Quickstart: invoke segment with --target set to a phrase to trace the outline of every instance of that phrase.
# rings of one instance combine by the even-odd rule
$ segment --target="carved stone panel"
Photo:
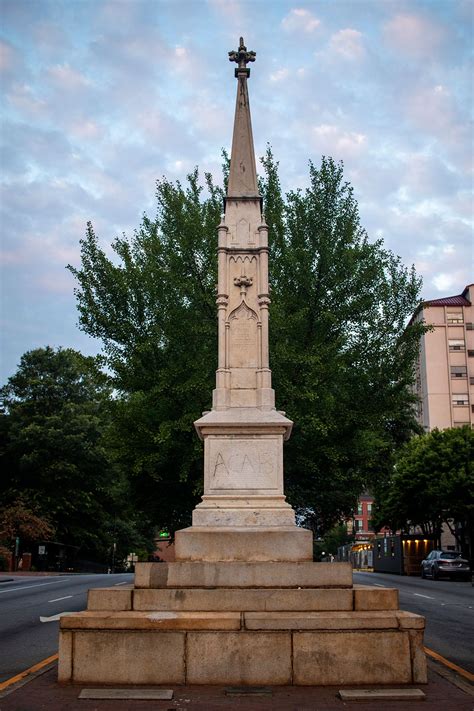
[[[258,367],[258,337],[257,316],[243,301],[237,309],[231,314],[229,322],[230,331],[229,336],[230,340],[229,347],[229,368],[252,367]]]
[[[247,438],[211,438],[208,442],[207,460],[206,464],[208,485],[208,490],[270,490],[274,491],[278,490],[281,477],[280,466],[280,455],[282,444],[279,438],[265,438],[261,439]]]

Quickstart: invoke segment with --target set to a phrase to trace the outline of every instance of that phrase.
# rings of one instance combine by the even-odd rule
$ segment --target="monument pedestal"
[[[398,590],[353,585],[350,563],[275,562],[177,562],[173,563],[138,563],[134,588],[93,589],[89,591],[88,611],[61,617],[59,681],[86,684],[157,684],[304,685],[397,684],[426,683],[426,661],[423,649],[424,618],[398,609]]]

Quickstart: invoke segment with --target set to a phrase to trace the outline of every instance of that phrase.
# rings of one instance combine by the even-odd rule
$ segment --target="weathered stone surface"
[[[291,684],[292,675],[291,668],[291,633],[235,633],[204,632],[200,633],[189,633],[187,641],[187,684],[276,685]]]
[[[425,627],[425,619],[423,616],[413,613],[405,611],[397,611],[396,614],[399,621],[399,625],[401,629],[418,629],[423,630]]]
[[[87,601],[87,610],[95,610],[126,611],[132,609],[132,588],[115,587],[113,588],[101,588],[89,589]]]
[[[218,587],[235,588],[352,588],[352,568],[350,563],[277,562],[271,563],[265,562],[261,563],[257,562],[244,563],[238,562],[178,562],[167,565],[158,563],[152,564],[142,564],[150,566],[150,570],[140,577],[140,583],[149,581],[149,585],[141,585],[136,587],[163,587],[176,588],[181,587],[214,588]]]
[[[396,613],[391,611],[361,612],[344,612],[340,611],[318,612],[296,612],[287,611],[283,612],[244,612],[244,628],[251,630],[277,630],[290,629],[294,630],[307,629],[334,630],[359,629],[365,630],[380,629],[398,629],[399,623]]]
[[[60,630],[59,639],[59,651],[58,674],[58,681],[61,683],[66,683],[71,681],[72,675],[72,632]]]
[[[143,689],[117,688],[101,688],[97,689],[82,689],[78,697],[82,699],[91,699],[104,700],[108,699],[117,700],[171,700],[173,697],[173,690],[147,688]]]
[[[284,561],[312,561],[312,535],[311,531],[292,526],[259,527],[255,526],[241,527],[200,527],[195,526],[175,532],[175,543],[176,561],[199,561],[222,562],[245,561],[253,562]]]
[[[155,588],[166,587],[168,578],[168,563],[135,563],[135,575],[134,584],[135,588]]]
[[[211,611],[215,610],[224,611],[321,610],[352,610],[352,591],[348,589],[242,589],[185,589],[179,588],[174,590],[164,589],[146,589],[136,590],[134,594],[134,610],[190,610]]]
[[[397,610],[399,607],[399,598],[398,589],[382,588],[357,585],[354,585],[354,610],[362,611],[377,610]]]
[[[411,683],[412,679],[409,638],[407,632],[389,630],[379,631],[366,631],[297,632],[293,633],[293,651],[294,683],[300,685],[339,685],[362,684],[400,684]]]
[[[413,683],[426,684],[428,680],[427,677],[427,664],[426,655],[424,651],[423,638],[423,631],[419,630],[409,630],[410,650],[412,663]]]
[[[264,527],[271,527],[280,526],[287,527],[295,524],[295,514],[292,509],[280,508],[258,508],[255,504],[253,508],[247,507],[246,508],[240,507],[194,509],[192,516],[192,521],[193,527],[221,527],[225,526],[232,527],[255,526]]]
[[[89,630],[170,630],[174,629],[191,630],[197,629],[202,630],[240,630],[241,623],[240,612],[185,612],[163,611],[133,611],[129,612],[111,611],[84,611],[61,619],[61,629]]]
[[[72,681],[77,683],[126,684],[183,684],[185,680],[185,632],[145,632],[122,631],[74,631],[74,656]]]
[[[342,701],[421,701],[425,700],[426,696],[422,690],[408,688],[406,689],[361,689],[339,690],[338,695]]]

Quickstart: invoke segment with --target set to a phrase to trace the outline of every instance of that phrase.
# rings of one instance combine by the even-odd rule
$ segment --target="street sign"
[[[40,555],[44,555],[46,552],[46,546],[44,545],[39,545],[38,548],[38,554]]]

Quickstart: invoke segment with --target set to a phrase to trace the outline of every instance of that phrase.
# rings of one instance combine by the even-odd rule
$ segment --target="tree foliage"
[[[270,232],[272,305],[270,315],[270,351],[278,403],[296,423],[285,457],[286,491],[304,523],[321,533],[350,512],[358,495],[372,480],[388,471],[394,451],[415,430],[410,389],[421,326],[404,326],[419,302],[420,279],[378,241],[370,242],[361,226],[353,190],[343,179],[343,166],[326,157],[319,168],[310,163],[308,190],[282,194],[275,162],[269,150],[263,160],[264,173],[260,185]],[[77,296],[81,329],[103,341],[105,358],[119,396],[115,433],[118,457],[132,475],[134,499],[158,523],[173,530],[187,523],[202,486],[202,450],[191,424],[209,406],[217,358],[217,328],[215,303],[217,228],[222,208],[223,191],[207,174],[205,194],[196,169],[189,177],[186,187],[163,180],[157,184],[157,215],[153,221],[146,216],[132,237],[122,237],[113,242],[114,256],[109,258],[90,225],[81,246],[81,267],[69,267],[78,281]]]
[[[281,193],[276,165],[269,151],[263,161],[267,177],[262,182],[266,217],[271,235],[272,302],[271,321],[272,364],[277,397],[296,424],[286,452],[286,482],[293,502],[302,512],[307,511],[306,524],[326,531],[354,507],[356,495],[389,473],[394,450],[418,428],[413,417],[411,386],[422,325],[404,326],[419,302],[421,280],[378,240],[371,242],[361,225],[352,187],[343,179],[343,166],[324,156],[319,168],[309,164],[309,187],[304,191],[290,192],[285,201]]]
[[[27,544],[40,540],[47,540],[51,539],[54,533],[54,529],[46,518],[36,515],[24,502],[21,498],[9,506],[4,508],[0,512],[0,544],[2,544],[8,549],[13,549],[15,540],[18,537]]]
[[[469,555],[469,542],[474,541],[474,433],[468,425],[464,427],[441,430],[436,429],[429,433],[415,437],[403,447],[399,454],[390,484],[379,494],[373,514],[375,525],[387,525],[393,530],[401,529],[407,531],[413,526],[419,526],[424,534],[434,534],[439,540],[443,523],[447,524],[457,539],[462,549]]]
[[[86,357],[71,349],[57,350],[47,347],[27,352],[22,356],[18,370],[0,391],[3,410],[1,418],[3,440],[1,494],[3,520],[24,528],[23,534],[29,541],[52,537],[45,528],[54,529],[56,540],[80,547],[83,555],[92,555],[103,560],[107,555],[109,520],[114,514],[125,514],[128,504],[127,484],[111,457],[107,434],[110,427],[111,389],[106,376],[101,372],[95,359]]]

